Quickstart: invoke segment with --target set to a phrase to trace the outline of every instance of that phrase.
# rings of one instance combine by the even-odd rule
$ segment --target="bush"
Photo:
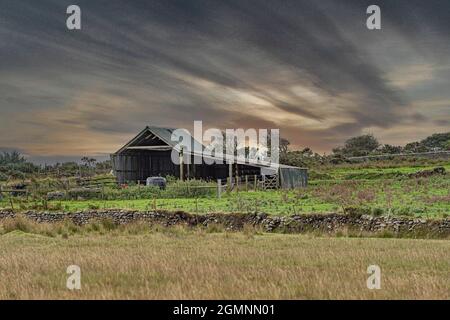
[[[67,197],[70,199],[75,200],[82,198],[80,199],[97,199],[101,197],[101,190],[97,188],[91,189],[93,188],[78,188],[74,189],[70,189],[67,193]]]
[[[372,211],[372,215],[377,217],[378,216],[382,216],[384,214],[384,210],[381,208],[373,208]]]
[[[113,220],[109,218],[104,218],[106,219],[102,219],[101,222],[102,225],[105,230],[110,231],[115,229],[119,226]]]
[[[4,173],[0,172],[0,181],[7,181],[8,179],[8,175],[7,175]]]
[[[410,208],[408,207],[404,207],[402,208],[398,208],[395,212],[397,215],[409,217],[414,216],[414,214]]]
[[[123,188],[105,188],[103,192],[99,189],[92,190],[94,189],[76,189],[69,191],[69,198],[76,199],[80,197],[84,199],[94,199],[115,200],[128,200],[143,199],[166,198],[195,198],[200,197],[215,196],[216,192],[216,183],[210,183],[200,180],[195,180],[181,181],[177,180],[167,185],[166,189],[162,190],[156,186],[144,186],[134,185]]]
[[[361,207],[345,207],[344,209],[344,213],[352,217],[358,218],[362,216],[362,215],[369,214],[371,213],[370,209]]]
[[[332,176],[326,173],[321,173],[313,170],[309,170],[308,175],[309,179],[312,180],[332,180],[333,178]]]
[[[14,231],[21,231],[27,233],[31,232],[33,228],[33,223],[29,220],[22,216],[17,216],[17,217],[10,219],[6,219],[3,223],[3,228],[5,233],[8,233]]]
[[[404,176],[401,172],[397,171],[387,172],[371,172],[363,171],[361,172],[355,172],[347,174],[344,177],[345,180],[356,180],[360,179],[367,180],[388,179],[397,178]]]
[[[164,190],[163,196],[168,198],[191,197],[195,198],[198,197],[213,196],[216,192],[216,183],[208,183],[204,181],[200,180],[194,180],[182,181],[178,180],[173,183],[167,186],[166,190]]]
[[[92,210],[96,210],[99,209],[99,205],[97,205],[89,203],[88,206],[88,208]]]
[[[51,192],[47,193],[47,200],[62,200],[66,198],[67,196],[65,192],[57,191],[53,192]]]

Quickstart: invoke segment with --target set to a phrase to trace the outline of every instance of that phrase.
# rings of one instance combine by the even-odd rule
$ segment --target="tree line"
[[[343,162],[346,158],[362,156],[386,154],[413,153],[436,151],[450,151],[450,132],[445,133],[436,133],[420,141],[413,142],[409,143],[404,146],[399,146],[387,144],[381,144],[373,134],[368,134],[352,137],[345,141],[344,145],[333,148],[332,153],[328,155],[320,155],[308,147],[298,150],[289,150],[290,143],[287,139],[281,138],[280,143],[280,162],[284,164],[299,166],[308,166],[314,164],[335,164]],[[101,173],[107,173],[112,169],[110,160],[99,162],[94,158],[90,157],[82,157],[79,163],[75,162],[67,162],[41,166],[32,163],[17,151],[0,153],[0,181],[4,181],[12,179],[23,179],[37,174],[58,176],[59,177],[95,175]]]
[[[311,148],[307,147],[301,150],[289,150],[289,141],[283,138],[280,143],[280,162],[284,164],[299,166],[307,166],[312,163],[318,163],[322,164],[326,163],[333,164],[344,162],[346,158],[363,156],[380,155],[386,155],[429,152],[434,151],[450,151],[450,132],[446,133],[436,133],[420,141],[412,142],[402,146],[386,144],[381,144],[374,135],[368,134],[352,137],[345,141],[344,145],[333,148],[331,154],[327,155],[321,155],[314,152]]]

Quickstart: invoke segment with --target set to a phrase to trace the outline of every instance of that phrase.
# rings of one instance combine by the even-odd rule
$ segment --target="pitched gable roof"
[[[120,153],[130,148],[140,148],[138,147],[133,147],[138,143],[146,140],[149,136],[149,134],[152,134],[151,138],[156,137],[167,146],[167,150],[176,149],[179,153],[178,140],[173,141],[172,136],[177,129],[152,126],[147,126],[135,137],[131,140],[124,146],[115,153],[116,154]],[[205,157],[205,156],[196,152],[198,150],[204,150],[205,146],[201,143],[196,140],[190,135],[191,140],[191,144],[192,148],[190,152],[185,153],[190,154],[197,156]],[[237,157],[233,156],[235,163],[245,164],[260,167],[262,168],[271,166],[268,161],[262,163],[252,160],[241,160]],[[295,168],[300,169],[297,167],[287,165],[278,164],[279,167],[284,168]],[[222,159],[209,156],[208,158],[221,160]],[[145,149],[145,146],[142,146],[142,149]],[[197,149],[193,148],[197,145]],[[178,136],[175,134],[175,139]]]
[[[129,148],[131,148],[144,140],[149,137],[149,134],[153,135],[152,138],[156,137],[167,146],[176,150],[180,152],[178,145],[181,136],[173,131],[177,129],[152,126],[147,126],[136,136],[114,154],[117,154],[124,151]],[[191,144],[192,150],[204,150],[204,145],[196,140],[189,134],[191,140]],[[172,141],[172,135],[176,139]]]

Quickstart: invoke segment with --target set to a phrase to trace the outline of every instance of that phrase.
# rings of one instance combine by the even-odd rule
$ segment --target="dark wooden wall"
[[[156,176],[179,175],[179,166],[175,165],[171,160],[171,151],[145,151],[131,150],[118,154],[113,154],[111,157],[113,168],[119,183],[145,181],[147,177]]]
[[[118,183],[137,182],[139,181],[144,182],[147,178],[153,176],[172,176],[179,177],[180,173],[180,167],[172,162],[171,157],[171,151],[128,150],[118,154],[111,155],[112,165],[117,178]],[[208,180],[225,179],[229,176],[229,164],[215,164],[211,165],[201,164],[190,164],[189,169],[186,163],[184,166],[184,178],[188,177],[192,178]],[[246,165],[238,165],[238,176],[251,175],[260,175],[260,168]],[[233,166],[233,177],[236,173],[236,170]]]

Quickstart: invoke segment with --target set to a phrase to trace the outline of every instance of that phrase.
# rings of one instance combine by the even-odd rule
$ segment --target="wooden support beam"
[[[184,179],[184,175],[183,168],[184,170],[183,165],[184,167],[183,158],[183,150],[182,147],[179,153],[179,157],[180,173],[180,180],[183,181]]]
[[[128,150],[146,150],[161,151],[165,151],[172,150],[172,147],[168,146],[133,146],[131,147],[127,147]]]
[[[222,184],[221,179],[218,179],[217,182],[217,198],[219,198],[220,200],[221,196],[221,192]]]
[[[229,163],[229,189],[231,192],[232,188],[233,176],[233,172],[232,168],[233,164],[231,163]]]
[[[186,164],[187,172],[187,180],[191,179],[190,178],[190,163],[188,163]]]

